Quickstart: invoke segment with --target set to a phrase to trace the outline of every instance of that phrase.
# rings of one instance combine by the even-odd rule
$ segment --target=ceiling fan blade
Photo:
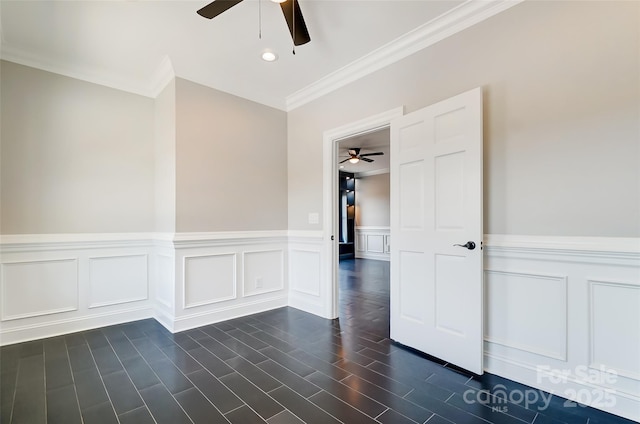
[[[384,153],[382,152],[376,152],[374,153],[368,153],[360,155],[361,157],[366,156],[371,156],[384,155]]]
[[[298,0],[288,0],[280,4],[281,8],[286,21],[295,46],[303,45],[310,41],[310,37],[299,4]]]
[[[243,0],[214,0],[214,1],[205,6],[197,11],[198,14],[208,19],[211,19],[215,17],[229,9],[242,1]]]
[[[348,158],[346,159],[345,159],[339,162],[339,164],[341,164],[350,160],[352,158]]]
[[[362,157],[361,155],[360,159],[363,161],[367,162],[371,163],[369,162],[374,162],[374,160],[372,159],[366,158],[368,157]]]

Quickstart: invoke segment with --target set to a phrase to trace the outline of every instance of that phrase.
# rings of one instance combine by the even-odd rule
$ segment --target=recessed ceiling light
[[[262,59],[268,62],[272,62],[277,60],[278,59],[278,55],[277,54],[273,52],[268,50],[269,51],[264,51],[262,54]]]

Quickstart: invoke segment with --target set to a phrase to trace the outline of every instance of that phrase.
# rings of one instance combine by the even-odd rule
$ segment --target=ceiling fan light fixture
[[[354,164],[358,163],[360,159],[356,157],[353,157],[349,159],[349,161],[350,163]]]
[[[262,59],[267,62],[273,62],[277,60],[278,59],[278,55],[274,52],[270,50],[267,50],[262,53]]]
[[[283,3],[287,1],[288,0],[271,0],[272,2],[277,3]]]

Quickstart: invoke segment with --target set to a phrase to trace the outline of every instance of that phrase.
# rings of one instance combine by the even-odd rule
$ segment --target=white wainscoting
[[[243,273],[244,283],[243,286],[243,297],[255,296],[267,293],[279,292],[285,289],[285,250],[281,249],[275,250],[249,251],[243,252]]]
[[[380,260],[390,261],[390,227],[367,227],[361,226],[355,228],[355,257],[358,258]]]
[[[89,308],[94,308],[125,303],[149,300],[149,275],[148,254],[137,255],[103,256],[89,257]]]
[[[154,250],[153,236],[149,234],[58,234],[54,235],[28,235],[2,236],[0,251],[1,256],[0,289],[2,300],[0,304],[0,344],[8,344],[73,332],[96,327],[152,317],[153,309],[149,296],[150,290],[150,259]]]
[[[173,243],[175,250],[175,269],[174,298],[167,303],[174,305],[174,312],[164,311],[165,316],[158,318],[169,330],[175,332],[288,305],[288,284],[286,271],[287,257],[287,231],[261,231],[257,232],[186,233],[176,233]]]
[[[73,311],[78,310],[78,262],[77,258],[36,260],[16,262],[6,262],[1,264],[2,276],[2,320],[5,321]]]
[[[154,254],[152,257],[150,293],[150,297],[153,305],[153,317],[169,329],[172,325],[176,307],[175,303],[176,291],[175,283],[176,279],[175,262],[175,250],[173,244],[173,234],[165,234],[163,237],[156,239]]]
[[[183,302],[183,309],[188,309],[236,299],[237,274],[236,269],[237,255],[234,251],[230,253],[202,254],[186,256],[182,256],[184,275],[182,280],[184,297]]]
[[[640,239],[538,237],[487,235],[485,239],[485,365],[486,371],[631,419],[640,420]]]
[[[323,262],[323,232],[297,232],[289,237],[289,279],[290,283],[289,298],[289,305],[296,308],[321,316],[326,316],[327,304],[329,297],[324,284],[322,268]]]
[[[1,260],[0,267],[0,344],[8,344],[152,317],[174,332],[288,305],[288,240],[286,231],[260,231],[254,232],[193,233],[163,234],[154,233],[134,234],[65,234],[3,236],[0,245]]]

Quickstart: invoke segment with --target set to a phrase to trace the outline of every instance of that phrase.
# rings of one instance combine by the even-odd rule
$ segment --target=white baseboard
[[[251,302],[247,302],[218,308],[200,313],[190,314],[177,317],[173,320],[173,328],[168,329],[173,332],[179,332],[219,322],[287,306],[288,300],[286,295]]]
[[[314,299],[307,295],[303,293],[290,292],[288,306],[322,317],[325,317],[325,308],[323,304],[320,299]]]
[[[10,328],[3,327],[0,333],[0,345],[6,345],[24,342],[37,339],[52,337],[112,325],[155,317],[153,309],[148,307],[134,308],[126,310],[121,310],[100,314],[85,315],[74,318],[53,320],[31,324],[21,325]]]
[[[390,262],[390,255],[388,254],[364,253],[366,252],[356,252],[355,257],[358,259],[365,259],[374,260],[385,261]]]

